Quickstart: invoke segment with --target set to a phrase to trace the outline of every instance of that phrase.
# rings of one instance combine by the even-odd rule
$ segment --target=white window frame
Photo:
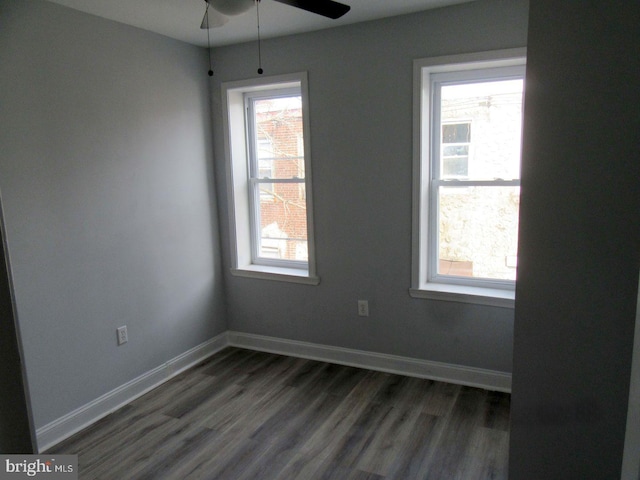
[[[437,268],[437,252],[429,248],[437,237],[437,219],[433,212],[435,201],[433,197],[431,164],[436,150],[440,148],[440,138],[435,138],[433,124],[440,121],[433,118],[432,104],[433,100],[432,76],[446,77],[445,73],[452,72],[455,77],[460,76],[459,72],[470,71],[470,78],[475,78],[473,71],[500,68],[509,68],[522,69],[526,63],[526,48],[517,48],[504,50],[420,59],[414,61],[414,118],[413,213],[412,236],[412,281],[410,291],[411,297],[433,299],[495,306],[513,309],[515,296],[515,282],[480,279],[466,279],[433,274]],[[519,185],[518,181],[504,181],[506,186],[517,183]]]
[[[316,271],[311,182],[310,136],[308,108],[308,82],[306,72],[267,77],[222,83],[225,152],[227,171],[227,182],[230,210],[229,214],[232,255],[231,273],[236,276],[318,285],[320,281]],[[283,260],[256,262],[254,246],[256,235],[252,228],[253,201],[257,201],[252,194],[249,157],[250,151],[245,101],[246,95],[255,95],[271,91],[286,91],[292,89],[298,91],[302,99],[302,111],[305,175],[304,181],[306,198],[308,262]]]
[[[300,186],[305,185],[305,179],[297,176],[289,178],[261,178],[259,172],[259,167],[260,156],[258,152],[260,143],[256,129],[255,120],[255,103],[261,100],[301,96],[300,87],[293,87],[289,88],[279,88],[247,92],[244,93],[247,130],[249,168],[248,173],[250,186],[249,190],[251,211],[252,257],[252,264],[259,265],[267,265],[286,268],[307,269],[307,261],[295,260],[265,256],[261,254],[263,248],[259,214],[262,196],[260,190],[261,186],[266,185],[273,194],[275,184],[296,184]],[[283,241],[273,238],[276,243]],[[304,162],[304,154],[301,158]]]

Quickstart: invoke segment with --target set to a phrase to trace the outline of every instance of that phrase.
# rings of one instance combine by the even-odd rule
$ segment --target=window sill
[[[318,285],[320,282],[320,278],[316,276],[310,276],[308,270],[258,265],[248,265],[241,268],[231,269],[231,274],[235,276],[240,277],[259,279],[279,281],[311,285]]]
[[[458,285],[430,283],[419,286],[421,288],[411,288],[409,292],[412,298],[421,298],[490,306],[513,309],[515,301],[515,291],[492,288],[475,287]]]

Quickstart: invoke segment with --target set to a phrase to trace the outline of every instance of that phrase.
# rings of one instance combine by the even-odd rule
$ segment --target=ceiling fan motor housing
[[[206,0],[214,9],[223,14],[231,16],[238,15],[247,11],[252,8],[255,4],[255,0]]]

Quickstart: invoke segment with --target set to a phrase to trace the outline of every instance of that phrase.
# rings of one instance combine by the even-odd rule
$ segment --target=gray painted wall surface
[[[625,442],[622,469],[622,480],[640,480],[640,292],[639,290],[636,305],[636,314],[630,382],[629,404],[627,411]]]
[[[212,152],[208,81],[206,50],[41,1],[3,0],[0,17],[0,146],[0,185],[4,199],[9,248],[13,262],[15,289],[36,426],[42,426],[226,330],[211,161]],[[128,324],[129,344],[116,347],[116,326]]]
[[[21,346],[14,313],[11,286],[9,262],[5,250],[5,237],[1,198],[0,201],[0,454],[15,453],[34,453],[34,447],[30,417],[30,411],[23,378],[23,364],[20,351]]]
[[[417,58],[525,46],[528,2],[518,1],[483,1],[412,15],[266,41],[262,47],[262,62],[266,75],[308,71],[313,189],[319,287],[226,276],[230,330],[510,372],[512,364],[513,310],[410,298],[408,291],[411,280],[412,150],[412,61]],[[214,49],[214,139],[225,267],[230,267],[227,208],[220,88],[220,82],[257,77],[257,44],[249,43]],[[357,298],[370,300],[370,318],[357,317]]]
[[[525,113],[518,284],[516,297],[510,469],[510,479],[620,479],[627,408],[640,257],[640,163],[638,159],[640,128],[638,79],[640,75],[640,2],[581,2],[578,9],[574,1],[540,0],[531,3],[528,44],[527,87]]]

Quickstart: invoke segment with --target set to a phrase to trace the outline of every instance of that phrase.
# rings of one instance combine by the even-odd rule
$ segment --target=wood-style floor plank
[[[49,450],[51,454],[78,454],[80,479],[123,479],[317,480],[506,479],[508,446],[510,398],[508,394],[314,361],[235,348],[227,348]]]

